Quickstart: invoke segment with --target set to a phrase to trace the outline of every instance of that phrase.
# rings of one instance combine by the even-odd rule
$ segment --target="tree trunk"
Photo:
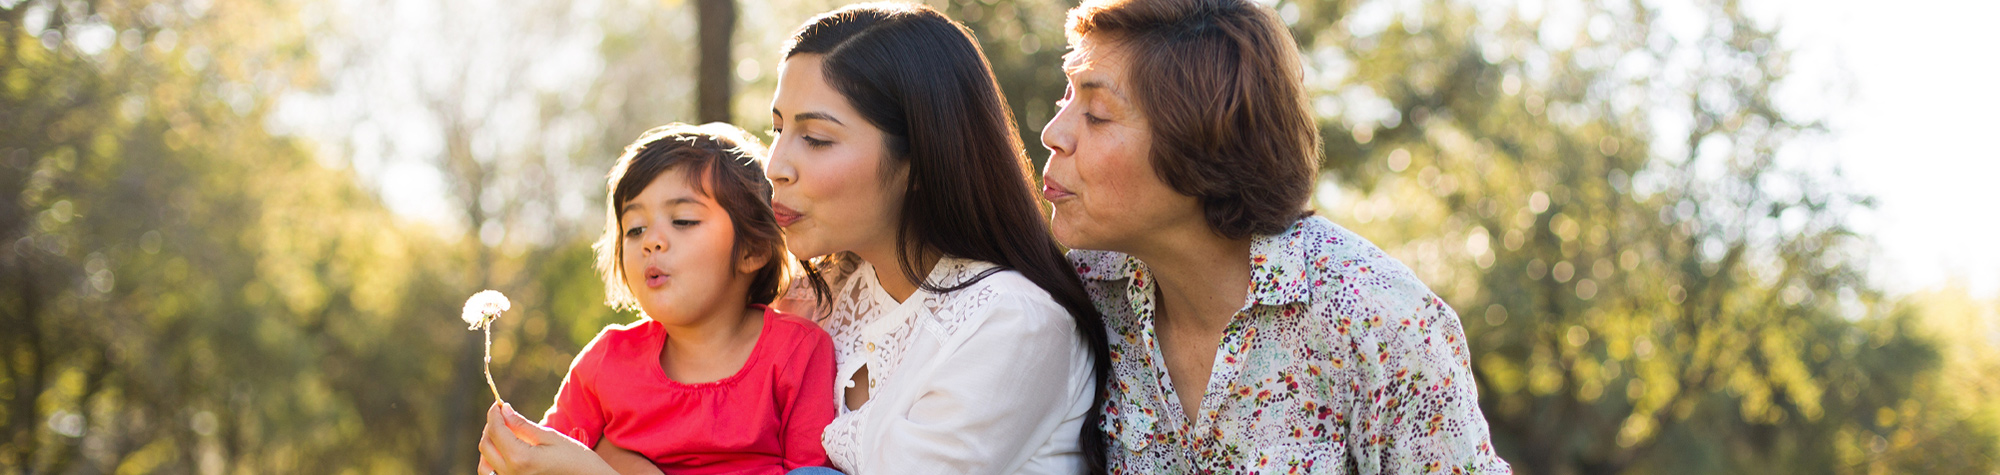
[[[733,69],[731,58],[731,44],[737,16],[734,0],[696,0],[698,48],[697,73],[697,118],[699,122],[727,122],[731,121],[730,106],[732,91],[731,76]]]

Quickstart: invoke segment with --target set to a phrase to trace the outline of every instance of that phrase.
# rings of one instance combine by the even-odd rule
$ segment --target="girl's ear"
[[[754,274],[763,268],[773,257],[770,248],[752,248],[743,251],[736,265],[736,270],[739,274],[748,275]]]

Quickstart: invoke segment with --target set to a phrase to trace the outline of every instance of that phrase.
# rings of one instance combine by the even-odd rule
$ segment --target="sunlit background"
[[[457,320],[456,305],[478,289],[502,289],[516,304],[496,325],[493,368],[502,394],[525,413],[545,410],[573,354],[603,325],[636,318],[606,309],[588,245],[603,224],[603,177],[619,148],[655,124],[722,120],[765,131],[779,48],[792,27],[839,3],[819,0],[198,0],[185,2],[0,0],[0,370],[0,473],[468,473],[487,395],[480,372],[480,337]],[[1272,3],[1300,42],[1328,157],[1314,207],[1399,257],[1460,312],[1495,446],[1519,473],[2000,473],[2000,332],[1999,149],[1979,142],[2000,127],[1997,3],[1973,1],[1745,0],[1280,0]],[[1035,138],[1061,92],[1063,0],[935,0],[981,39],[1036,160],[1046,155]],[[697,22],[700,12],[734,11],[735,22]],[[730,40],[703,45],[698,35],[723,31]]]

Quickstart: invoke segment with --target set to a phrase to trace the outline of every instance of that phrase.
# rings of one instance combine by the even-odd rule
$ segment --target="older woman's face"
[[[1087,34],[1065,58],[1064,69],[1069,82],[1057,114],[1043,130],[1042,143],[1052,152],[1044,171],[1044,198],[1054,205],[1052,230],[1057,241],[1072,248],[1129,252],[1147,245],[1147,237],[1156,236],[1161,229],[1190,225],[1205,226],[1197,199],[1175,191],[1159,177],[1149,158],[1151,137],[1147,121],[1134,101],[1128,75],[1129,58],[1118,45],[1095,40]]]

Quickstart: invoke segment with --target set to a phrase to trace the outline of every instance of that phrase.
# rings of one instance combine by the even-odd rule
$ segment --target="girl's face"
[[[768,256],[739,256],[733,251],[734,231],[731,217],[712,197],[699,193],[680,169],[670,169],[661,173],[635,197],[621,206],[619,223],[621,227],[621,268],[627,286],[647,316],[664,324],[680,326],[690,325],[707,316],[740,309],[747,298],[748,286],[753,275],[768,260]]]
[[[1059,242],[1071,248],[1130,252],[1158,230],[1191,224],[1205,226],[1198,200],[1173,190],[1156,172],[1149,158],[1151,137],[1147,121],[1135,103],[1128,80],[1129,57],[1112,44],[1096,42],[1087,34],[1065,58],[1064,70],[1070,81],[1057,113],[1042,131],[1042,143],[1052,152],[1044,170],[1044,198],[1053,204],[1052,233]]]
[[[893,162],[885,145],[885,133],[864,119],[822,76],[822,54],[799,54],[782,62],[772,108],[775,137],[766,171],[774,187],[773,207],[779,225],[785,229],[788,249],[799,258],[811,258],[848,250],[866,256],[893,256],[895,238],[908,177],[907,165]]]

